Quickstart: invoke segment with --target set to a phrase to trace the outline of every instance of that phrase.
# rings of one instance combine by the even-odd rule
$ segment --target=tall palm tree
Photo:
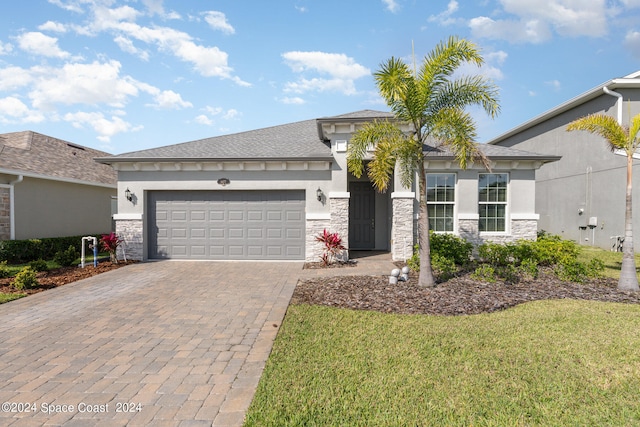
[[[584,130],[600,136],[605,139],[611,150],[623,150],[627,157],[627,174],[625,208],[625,233],[622,247],[623,255],[620,277],[618,283],[618,290],[639,291],[634,252],[632,214],[632,176],[633,156],[640,143],[640,113],[632,118],[630,127],[622,126],[613,117],[602,114],[593,114],[573,121],[567,127],[567,131]]]
[[[410,187],[417,173],[419,185],[419,215],[418,228],[420,264],[419,286],[435,286],[435,281],[431,265],[429,234],[429,222],[426,198],[426,174],[424,162],[424,146],[429,142],[442,145],[452,151],[461,167],[466,168],[469,162],[479,158],[488,167],[488,161],[481,153],[475,141],[476,133],[474,121],[464,109],[469,105],[479,105],[493,118],[499,111],[496,88],[493,83],[481,76],[452,77],[454,73],[463,63],[470,63],[480,66],[484,62],[477,47],[467,40],[451,37],[446,41],[440,42],[424,59],[419,69],[413,69],[401,60],[393,57],[382,64],[380,70],[373,74],[380,93],[392,110],[396,121],[376,121],[365,126],[353,135],[349,145],[347,161],[348,170],[359,178],[364,170],[364,160],[369,146],[374,145],[373,159],[367,166],[368,176],[378,191],[386,191],[397,166],[403,186]],[[398,122],[411,125],[412,132],[405,135],[398,126]]]

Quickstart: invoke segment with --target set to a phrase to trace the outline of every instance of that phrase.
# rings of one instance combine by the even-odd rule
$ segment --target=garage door
[[[239,260],[304,260],[305,234],[305,202],[304,191],[156,191],[149,194],[149,258]]]

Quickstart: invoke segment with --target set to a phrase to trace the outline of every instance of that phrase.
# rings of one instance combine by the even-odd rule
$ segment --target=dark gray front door
[[[375,249],[375,191],[370,182],[351,182],[349,186],[350,195],[349,212],[349,248],[353,250],[362,249]]]
[[[154,191],[149,194],[149,239],[148,258],[240,260],[270,260],[305,259],[305,191]]]

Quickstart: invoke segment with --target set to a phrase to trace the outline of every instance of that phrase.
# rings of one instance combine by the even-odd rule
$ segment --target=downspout
[[[620,93],[610,90],[607,86],[603,86],[603,90],[605,94],[616,97],[619,99],[616,101],[617,105],[617,120],[620,125],[622,125],[622,115],[623,103],[622,96]]]
[[[15,192],[14,188],[15,184],[21,183],[23,180],[23,175],[18,175],[18,178],[16,180],[9,182],[9,186],[10,194],[9,196],[10,200],[10,239],[15,240],[15,199]]]

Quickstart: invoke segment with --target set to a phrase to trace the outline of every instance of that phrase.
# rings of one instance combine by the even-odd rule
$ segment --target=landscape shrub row
[[[509,283],[515,283],[525,279],[534,279],[538,276],[540,267],[548,267],[562,280],[581,283],[592,278],[601,277],[605,268],[603,262],[597,259],[585,263],[578,260],[580,248],[575,242],[563,239],[558,236],[541,233],[535,241],[523,240],[513,243],[485,243],[477,247],[476,257],[473,256],[474,245],[461,238],[450,234],[430,233],[432,268],[440,281],[445,281],[462,271],[473,271],[472,275],[475,279],[492,282],[499,279]],[[414,271],[418,271],[420,266],[419,262],[418,245],[408,264]]]
[[[41,259],[50,260],[54,258],[56,253],[66,251],[72,246],[78,254],[81,250],[83,236],[69,236],[67,237],[47,238],[23,240],[12,240],[0,241],[0,261],[6,261],[11,264],[26,263]],[[92,235],[100,238],[101,233]]]

